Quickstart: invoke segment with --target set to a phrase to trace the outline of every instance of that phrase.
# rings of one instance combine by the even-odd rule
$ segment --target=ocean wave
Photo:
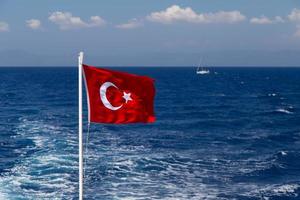
[[[276,112],[288,114],[292,114],[294,113],[288,110],[289,109],[280,108],[275,110],[277,111]]]
[[[294,109],[295,111],[294,107],[290,106],[287,107],[274,109],[272,108],[266,109],[264,108],[260,111],[256,111],[256,116],[271,116],[275,114],[279,115],[280,114],[285,114],[290,115],[294,114]]]
[[[258,161],[259,164],[260,162],[261,167],[259,168],[255,168],[251,171],[244,174],[242,174],[242,179],[247,180],[255,180],[262,179],[262,178],[266,181],[276,182],[276,181],[281,179],[282,176],[285,176],[289,174],[297,174],[297,173],[300,168],[300,155],[298,152],[288,151],[278,151],[277,153],[271,156]],[[296,175],[293,176],[297,179]]]

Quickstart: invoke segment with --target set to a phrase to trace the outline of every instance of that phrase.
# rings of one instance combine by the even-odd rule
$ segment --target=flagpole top
[[[82,58],[84,54],[84,52],[82,51],[79,52],[79,57],[81,57]]]

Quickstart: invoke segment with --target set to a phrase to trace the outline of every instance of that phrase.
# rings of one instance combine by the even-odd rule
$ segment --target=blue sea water
[[[93,124],[87,138],[86,122],[87,108],[84,100],[85,144],[85,181],[84,186],[86,199],[236,199],[248,200],[253,199],[300,199],[300,68],[211,68],[210,75],[196,75],[195,68],[116,68],[114,69],[153,77],[156,81],[155,109],[157,120],[154,124],[111,125]],[[7,67],[0,70],[0,199],[78,199],[78,135],[77,68],[17,68]]]

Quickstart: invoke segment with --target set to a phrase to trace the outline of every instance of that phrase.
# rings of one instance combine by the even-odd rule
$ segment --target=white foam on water
[[[287,114],[293,114],[293,112],[287,110],[282,108],[280,108],[275,111]]]
[[[33,136],[29,139],[32,139],[34,141],[35,145],[36,146],[40,148],[44,146],[45,142],[47,142],[47,139],[44,137],[37,135],[35,136]]]
[[[5,193],[1,193],[1,190],[0,193],[0,198],[1,200],[5,200],[9,199],[7,195]]]
[[[298,197],[298,194],[295,192],[300,188],[299,184],[285,184],[281,185],[269,185],[262,189],[259,189],[259,190],[255,192],[262,193],[266,196],[268,197],[273,196],[282,197],[280,196],[289,197]]]
[[[64,150],[57,146],[57,134],[61,135],[62,131],[69,134],[68,130],[61,130],[62,128],[43,123],[42,121],[32,121],[25,119],[23,119],[17,129],[17,137],[21,138],[30,139],[34,142],[34,147],[27,147],[36,151],[31,156],[24,157],[12,168],[2,176],[0,178],[0,198],[2,200],[1,195],[5,197],[4,199],[70,199],[77,191],[76,184],[72,180],[72,170],[77,172],[76,168],[77,150],[74,155],[67,154]]]
[[[299,187],[299,185],[295,184],[289,184],[285,185],[282,185],[275,188],[272,190],[277,194],[290,194],[295,192]],[[295,196],[298,196],[296,193]]]
[[[274,97],[278,95],[275,93],[269,93],[268,96],[273,96]]]
[[[123,143],[124,138],[115,133],[108,130],[102,130],[100,140],[104,138],[110,141],[104,144],[99,145],[99,141],[95,138],[90,140],[87,171],[88,177],[86,184],[88,197],[98,199],[163,199],[216,199],[220,191],[216,188],[203,183],[201,175],[207,176],[206,172],[199,170],[193,161],[188,157],[190,154],[185,157],[180,156],[183,160],[174,157],[166,152],[158,153],[151,152],[151,147],[143,146],[136,146]],[[101,181],[101,186],[95,184],[91,181],[96,179]],[[99,174],[106,174],[100,177]],[[104,166],[99,168],[99,165]]]
[[[280,153],[282,156],[286,156],[287,154],[288,153],[284,151],[280,151]]]

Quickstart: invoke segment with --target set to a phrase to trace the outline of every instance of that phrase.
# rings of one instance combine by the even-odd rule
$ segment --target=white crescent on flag
[[[106,94],[107,89],[110,87],[114,87],[118,89],[118,87],[114,84],[110,82],[106,82],[102,84],[100,88],[100,97],[102,102],[105,107],[111,110],[115,110],[113,111],[120,109],[123,105],[123,104],[117,107],[115,107],[112,105],[111,104],[108,100]]]

